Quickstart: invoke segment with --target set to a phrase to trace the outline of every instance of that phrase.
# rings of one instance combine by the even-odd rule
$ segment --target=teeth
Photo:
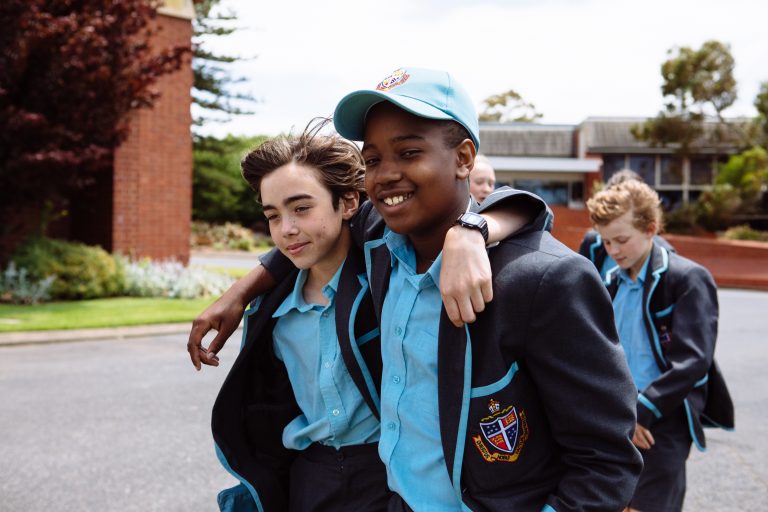
[[[384,198],[383,201],[386,205],[393,206],[399,204],[406,200],[411,195],[409,194],[407,195],[403,195],[391,197]]]

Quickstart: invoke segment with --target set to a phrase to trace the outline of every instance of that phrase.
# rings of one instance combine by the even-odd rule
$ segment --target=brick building
[[[112,172],[99,175],[95,184],[71,197],[68,218],[50,227],[51,235],[73,239],[131,256],[188,261],[192,198],[192,151],[190,106],[193,77],[190,62],[188,58],[180,70],[160,78],[155,86],[161,95],[152,108],[133,111],[128,138],[115,152]],[[194,7],[191,0],[166,0],[156,20],[159,29],[152,44],[157,47],[187,45],[191,42]]]

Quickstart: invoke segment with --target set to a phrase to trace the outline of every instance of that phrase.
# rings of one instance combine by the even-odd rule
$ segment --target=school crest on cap
[[[376,90],[387,91],[399,85],[403,84],[407,81],[410,76],[405,69],[400,68],[389,75],[385,78],[376,86]]]
[[[483,458],[488,462],[516,462],[528,437],[528,427],[524,411],[511,406],[501,409],[498,401],[491,399],[488,405],[491,416],[482,418],[479,423],[481,435],[473,436],[472,440]]]

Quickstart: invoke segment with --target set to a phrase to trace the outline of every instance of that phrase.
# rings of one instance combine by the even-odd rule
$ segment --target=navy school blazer
[[[630,440],[635,424],[636,393],[616,335],[610,299],[595,269],[544,231],[551,225],[551,212],[538,197],[511,189],[488,197],[482,208],[510,199],[533,200],[538,209],[532,224],[490,251],[495,298],[468,328],[455,328],[443,310],[439,323],[438,370],[439,431],[447,468],[458,497],[473,511],[538,510],[547,505],[557,510],[620,510],[629,502],[642,466],[640,456]],[[379,315],[389,282],[391,256],[381,238],[382,226],[363,222],[357,226],[363,229],[374,310]],[[261,260],[275,277],[279,275],[281,265],[274,254]]]
[[[734,406],[723,376],[714,359],[718,319],[717,289],[711,274],[702,266],[660,246],[654,241],[643,292],[643,319],[653,354],[661,375],[638,395],[637,410],[638,423],[651,429],[655,421],[683,406],[692,440],[701,452],[707,448],[702,426],[719,427],[729,430],[734,428]],[[611,297],[615,297],[621,280],[617,277],[619,266],[608,271],[606,282]]]
[[[290,466],[298,451],[285,448],[282,442],[282,433],[285,426],[302,412],[296,402],[284,363],[274,355],[272,333],[277,320],[271,316],[293,289],[298,273],[295,269],[246,313],[242,348],[220,390],[212,411],[212,431],[218,455],[223,465],[241,482],[241,486],[222,492],[218,499],[222,510],[236,510],[281,511],[288,510],[288,474]],[[348,255],[343,267],[336,296],[336,329],[343,361],[371,411],[378,419],[381,372],[381,356],[378,324],[373,309],[361,252],[354,248]]]

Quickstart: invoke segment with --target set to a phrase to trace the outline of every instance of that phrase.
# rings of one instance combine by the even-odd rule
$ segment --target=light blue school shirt
[[[613,302],[614,315],[619,338],[627,359],[633,380],[640,393],[661,374],[655,361],[650,342],[643,320],[643,290],[647,275],[647,269],[650,258],[647,258],[637,277],[637,282],[632,280],[623,268],[618,273],[618,289]]]
[[[439,425],[437,365],[438,355],[437,335],[442,305],[442,300],[438,286],[441,263],[441,254],[424,275],[416,273],[416,255],[407,238],[390,231],[383,238],[390,251],[392,268],[388,291],[383,305],[381,319],[383,374],[381,388],[381,438],[379,444],[379,453],[386,466],[389,486],[403,498],[413,510],[421,511],[449,512],[461,510],[461,505],[455,493],[445,464]]]
[[[348,372],[340,352],[335,323],[335,296],[338,286],[342,265],[332,279],[321,291],[328,300],[328,305],[307,304],[304,300],[302,291],[308,275],[307,269],[300,271],[292,292],[272,315],[278,320],[273,331],[273,345],[276,356],[284,362],[298,404],[302,412],[284,428],[282,441],[286,448],[301,450],[316,442],[338,448],[344,446],[377,442],[379,435],[379,422],[370,410]]]

